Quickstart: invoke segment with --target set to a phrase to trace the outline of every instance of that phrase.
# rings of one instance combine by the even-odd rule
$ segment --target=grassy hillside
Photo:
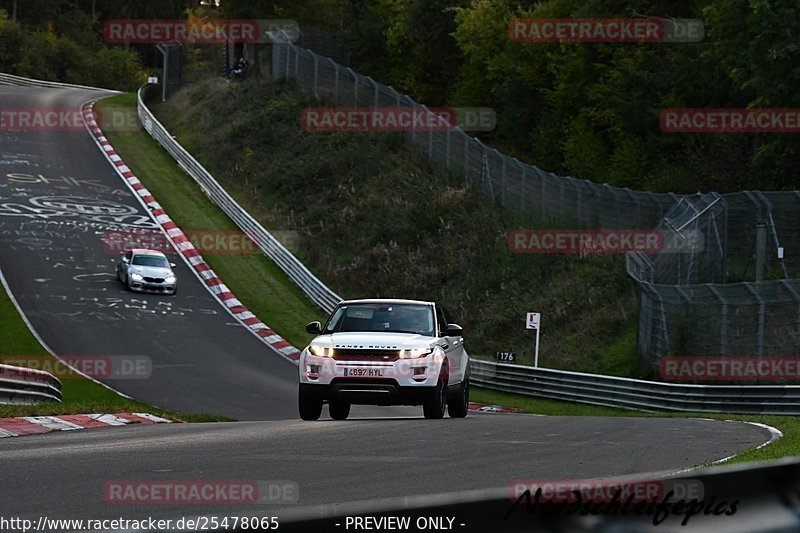
[[[469,352],[475,355],[490,355],[497,351],[515,350],[529,364],[533,356],[533,336],[524,329],[524,313],[537,310],[544,314],[539,361],[542,366],[635,375],[634,353],[636,296],[633,284],[625,274],[623,257],[598,257],[515,255],[507,250],[506,235],[510,229],[536,226],[535,216],[521,217],[502,211],[459,177],[444,174],[394,134],[307,133],[299,127],[300,109],[317,102],[289,85],[254,81],[243,84],[228,84],[220,80],[208,80],[186,88],[167,103],[154,108],[169,130],[219,179],[234,197],[269,229],[297,232],[297,255],[327,284],[345,297],[402,297],[440,300],[465,328]]]

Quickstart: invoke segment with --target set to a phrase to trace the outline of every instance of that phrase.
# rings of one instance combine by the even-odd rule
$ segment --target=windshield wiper
[[[379,332],[388,332],[403,333],[416,334],[420,334],[420,332],[416,331],[403,330],[397,329],[385,329],[383,330],[379,330]]]

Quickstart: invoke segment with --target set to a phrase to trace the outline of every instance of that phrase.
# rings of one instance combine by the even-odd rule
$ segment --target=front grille
[[[341,361],[397,361],[399,358],[399,350],[377,349],[355,349],[335,348],[333,359]]]
[[[163,283],[165,280],[165,278],[145,277],[144,276],[144,281],[151,283]]]

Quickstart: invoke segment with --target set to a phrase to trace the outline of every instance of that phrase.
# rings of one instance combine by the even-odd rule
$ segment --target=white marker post
[[[536,329],[535,354],[534,367],[538,367],[539,342],[540,330],[541,313],[535,312],[529,312],[526,316],[526,329]]]

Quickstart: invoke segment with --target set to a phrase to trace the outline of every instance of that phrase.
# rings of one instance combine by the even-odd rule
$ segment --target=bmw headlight
[[[170,276],[165,279],[165,282],[170,284],[175,282],[176,281],[176,277],[174,276]]]
[[[429,347],[425,348],[421,348],[409,349],[400,350],[399,355],[400,359],[410,359],[421,358],[426,356],[432,353],[433,349],[434,348]]]
[[[131,275],[131,279],[135,281],[141,281],[143,280],[143,276],[139,274],[135,273],[132,273]]]
[[[334,349],[331,347],[326,347],[313,345],[309,347],[309,351],[314,355],[318,357],[333,357],[334,353]]]

